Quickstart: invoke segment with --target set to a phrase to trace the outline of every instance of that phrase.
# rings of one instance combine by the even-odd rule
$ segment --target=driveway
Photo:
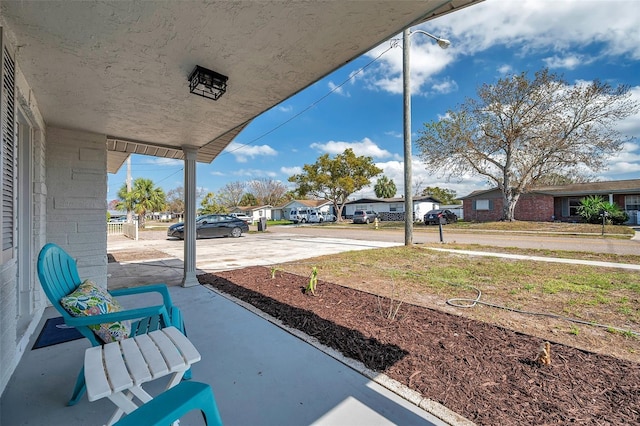
[[[398,242],[340,238],[327,236],[298,234],[279,231],[273,232],[244,234],[239,238],[223,238],[199,239],[196,243],[196,266],[200,272],[211,272],[255,266],[268,266],[284,262],[301,261],[312,257],[349,251],[398,246]],[[183,274],[184,244],[182,240],[167,239],[165,231],[145,231],[140,233],[141,239],[135,242],[123,236],[108,236],[108,252],[118,261],[108,264],[108,285],[111,289],[143,283],[163,282],[169,285],[181,285]]]

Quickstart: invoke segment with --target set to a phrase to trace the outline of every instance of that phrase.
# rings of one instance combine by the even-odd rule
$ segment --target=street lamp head
[[[437,44],[443,49],[447,49],[450,45],[451,44],[449,40],[440,38],[440,39],[437,40]]]
[[[425,31],[421,30],[416,30],[410,33],[410,35],[412,35],[416,33],[420,33],[426,35],[431,38],[434,39],[441,48],[444,49],[448,48],[451,44],[449,40],[438,37],[435,36]]]

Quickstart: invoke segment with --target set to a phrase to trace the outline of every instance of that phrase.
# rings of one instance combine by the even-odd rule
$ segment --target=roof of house
[[[596,182],[578,183],[565,185],[551,186],[541,186],[532,188],[529,192],[542,194],[546,194],[554,196],[581,196],[603,194],[618,194],[622,193],[626,194],[635,193],[640,194],[640,179],[633,179],[629,180],[607,181]],[[499,190],[495,187],[489,189],[481,190],[477,190],[464,197],[460,197],[460,199],[468,199]]]
[[[301,200],[292,200],[285,204],[282,208],[286,208],[291,204],[296,203],[301,204],[307,207],[316,208],[329,204],[331,204],[331,201],[326,200],[322,199],[303,199]]]
[[[239,210],[243,212],[253,211],[256,210],[266,208],[274,208],[270,205],[262,205],[258,206],[238,206],[233,210]]]

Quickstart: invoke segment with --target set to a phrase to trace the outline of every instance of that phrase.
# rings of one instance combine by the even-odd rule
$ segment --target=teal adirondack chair
[[[201,411],[207,426],[222,426],[222,422],[212,389],[207,383],[193,382],[183,382],[159,395],[135,410],[117,422],[114,426],[164,426],[176,421],[189,412],[195,410]]]
[[[158,292],[162,297],[163,301],[162,305],[144,307],[99,315],[80,317],[75,317],[69,314],[60,303],[61,299],[76,290],[82,282],[79,276],[75,260],[59,246],[49,242],[40,251],[37,264],[38,275],[42,286],[49,300],[61,315],[67,325],[74,327],[95,346],[104,344],[88,326],[92,325],[110,323],[118,321],[133,320],[131,326],[131,336],[141,335],[157,329],[169,326],[174,326],[186,334],[182,316],[179,308],[173,305],[167,286],[163,284],[156,284],[133,288],[114,290],[109,292],[113,297],[152,292]],[[84,369],[80,370],[73,393],[68,405],[73,405],[77,403],[86,391]],[[185,373],[184,379],[191,379],[191,370]]]

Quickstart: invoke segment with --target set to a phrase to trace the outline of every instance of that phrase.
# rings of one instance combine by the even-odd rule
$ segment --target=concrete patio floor
[[[151,262],[109,265],[110,279],[119,284],[162,282],[171,281],[170,291],[175,304],[182,309],[189,337],[202,355],[202,360],[193,366],[193,379],[210,384],[213,388],[223,421],[227,425],[427,425],[468,424],[464,419],[436,404],[429,405],[430,412],[422,409],[341,361],[339,356],[332,357],[301,338],[267,320],[260,315],[203,286],[184,288],[175,285],[181,274],[179,259],[164,259]],[[75,407],[66,406],[88,344],[86,338],[35,350],[27,350],[2,396],[0,408],[0,425],[103,425],[116,407],[107,399],[91,402],[84,397]],[[198,248],[198,268],[206,251],[207,271],[215,268],[210,261],[214,250],[236,242],[226,239],[212,244],[210,249]],[[144,386],[153,395],[160,393],[168,380],[160,379]],[[181,420],[183,426],[204,424],[202,418],[194,412]],[[126,306],[137,306],[155,302],[134,297],[119,299]],[[30,342],[30,348],[47,318],[59,315],[49,307]],[[318,241],[309,241],[308,257],[320,252]],[[357,241],[353,246],[374,248],[377,244]],[[252,243],[251,253],[260,253]],[[352,243],[344,241],[343,248]],[[447,421],[435,417],[434,412]],[[340,244],[335,241],[326,244]]]

